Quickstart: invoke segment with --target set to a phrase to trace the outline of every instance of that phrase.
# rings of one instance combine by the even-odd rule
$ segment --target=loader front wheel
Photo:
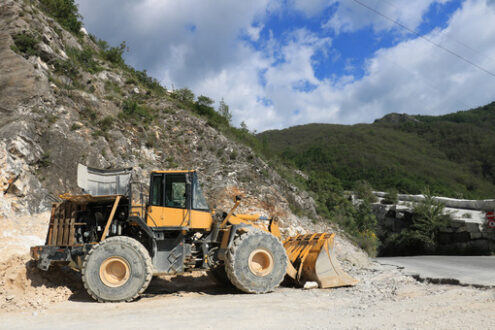
[[[148,252],[141,243],[134,239],[129,237],[120,236],[108,238],[96,245],[89,251],[84,260],[82,270],[82,279],[84,286],[89,294],[96,300],[100,302],[114,302],[131,301],[138,297],[148,286],[151,279],[153,270],[151,259]]]
[[[287,256],[284,248],[281,242],[274,236],[269,233],[258,230],[252,230],[243,233],[235,238],[227,254],[225,270],[230,281],[240,290],[249,293],[265,293],[271,291],[280,284],[286,274],[287,260]]]

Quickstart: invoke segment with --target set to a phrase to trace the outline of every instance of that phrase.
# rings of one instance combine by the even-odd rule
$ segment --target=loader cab
[[[188,229],[210,229],[212,222],[212,218],[210,210],[202,192],[197,175],[196,171],[155,171],[151,173],[149,201],[146,214],[146,221],[148,226],[163,229],[177,230]]]

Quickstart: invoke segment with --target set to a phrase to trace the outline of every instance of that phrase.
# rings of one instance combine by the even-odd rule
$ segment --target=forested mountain
[[[293,127],[287,129],[267,131],[258,135],[269,153],[277,155],[287,164],[292,164],[309,174],[312,179],[331,177],[334,185],[351,190],[356,181],[366,180],[375,189],[387,191],[392,190],[406,193],[418,193],[428,186],[433,194],[456,197],[473,198],[493,198],[495,194],[495,102],[482,107],[441,116],[415,116],[393,113],[377,120],[372,124],[359,124],[350,126],[325,124],[312,124]]]

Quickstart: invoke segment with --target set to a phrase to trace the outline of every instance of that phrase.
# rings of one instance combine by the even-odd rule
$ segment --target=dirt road
[[[0,329],[94,329],[107,328],[130,329],[135,328],[158,329],[178,328],[241,329],[264,329],[271,328],[302,329],[338,329],[361,328],[369,329],[400,328],[479,329],[495,329],[495,289],[479,289],[468,287],[420,283],[393,267],[374,264],[371,268],[353,274],[362,281],[356,287],[322,290],[318,289],[306,290],[291,288],[280,288],[271,294],[259,295],[241,294],[234,290],[216,286],[205,277],[180,277],[173,279],[154,279],[144,298],[132,303],[100,304],[94,302],[82,291],[73,294],[69,301],[53,304],[44,310],[28,310],[16,312],[0,313]]]

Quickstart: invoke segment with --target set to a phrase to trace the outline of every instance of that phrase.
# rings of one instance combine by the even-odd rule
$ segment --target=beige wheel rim
[[[265,276],[271,273],[274,267],[273,257],[267,250],[261,249],[257,249],[252,251],[249,257],[248,261],[248,265],[251,272],[255,275],[261,277]]]
[[[130,276],[130,267],[127,261],[121,257],[113,256],[108,258],[101,264],[99,273],[101,281],[106,285],[110,287],[119,287],[126,283]]]

